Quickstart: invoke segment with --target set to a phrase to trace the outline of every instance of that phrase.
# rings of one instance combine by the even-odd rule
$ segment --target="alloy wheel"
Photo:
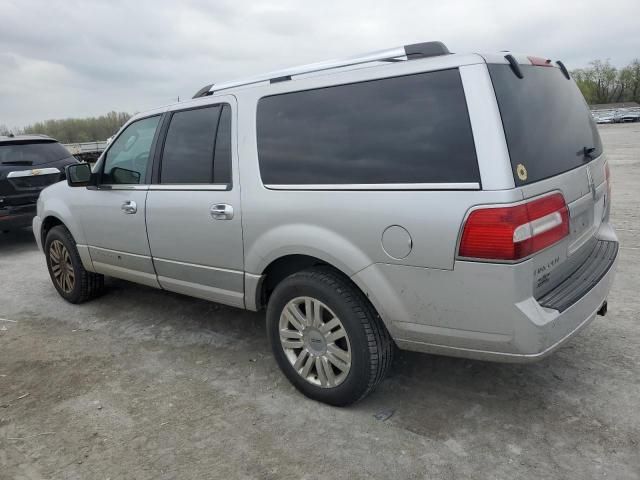
[[[315,298],[305,296],[292,299],[285,306],[281,314],[279,322],[279,338],[285,354],[295,371],[309,383],[325,388],[332,388],[341,384],[346,378],[351,367],[351,347],[347,333],[340,319],[323,303]]]
[[[70,255],[68,250],[62,242],[58,240],[54,240],[49,247],[49,254],[51,269],[56,283],[61,290],[66,293],[72,292],[75,285],[75,275]]]

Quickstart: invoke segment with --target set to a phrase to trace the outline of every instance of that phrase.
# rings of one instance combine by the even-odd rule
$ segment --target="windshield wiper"
[[[0,162],[1,164],[6,165],[14,165],[19,166],[26,165],[31,165],[34,163],[31,161],[22,161],[17,160],[13,161],[6,161]]]

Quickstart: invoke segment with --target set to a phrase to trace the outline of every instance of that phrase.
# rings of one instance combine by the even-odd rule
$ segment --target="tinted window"
[[[219,122],[215,148],[214,173],[214,183],[231,183],[231,110],[229,106],[225,105],[223,107]]]
[[[177,112],[172,115],[163,150],[160,179],[162,183],[181,184],[213,183],[213,164],[216,133],[221,107],[214,106],[200,109]]]
[[[23,143],[19,141],[14,143],[0,143],[0,164],[7,164],[40,165],[57,161],[72,156],[61,144],[54,142]]]
[[[161,116],[155,116],[136,121],[128,126],[111,145],[106,154],[102,179],[102,183],[111,184],[135,184],[144,183],[150,157],[150,152],[156,130]]]
[[[264,184],[361,184],[459,182],[479,182],[479,172],[464,94],[458,70],[454,69],[272,96],[261,99],[258,106],[257,135],[261,176]]]
[[[510,155],[516,185],[526,184],[553,176],[577,167],[590,160],[583,155],[584,147],[595,149],[591,156],[596,157],[603,151],[598,131],[583,97],[574,81],[566,79],[558,68],[530,66],[520,66],[523,74],[523,79],[518,79],[508,65],[494,65],[488,66],[497,97]],[[526,170],[526,178],[521,170],[518,176],[518,165],[523,165]]]

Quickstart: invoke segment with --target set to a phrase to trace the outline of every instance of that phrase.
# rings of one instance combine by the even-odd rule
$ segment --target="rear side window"
[[[68,150],[60,144],[56,142],[48,142],[24,143],[20,141],[0,144],[0,164],[29,165],[41,165],[57,161],[71,156]]]
[[[221,108],[219,105],[205,108],[176,112],[172,115],[167,133],[162,156],[160,177],[161,183],[180,184],[200,184],[213,183],[213,170],[216,135]]]
[[[602,153],[602,144],[595,124],[583,97],[574,81],[566,79],[558,68],[520,65],[524,78],[516,77],[509,65],[489,64],[489,70],[497,98],[510,155],[514,178],[516,185],[526,184],[554,176],[580,166]],[[593,149],[589,156],[585,156],[584,148]]]
[[[267,185],[354,184],[403,184],[457,182],[479,182],[479,174],[474,144],[461,79],[457,69],[446,70],[270,96],[259,100],[257,115],[257,137],[260,168],[263,183]]]
[[[227,184],[231,183],[231,107],[226,104],[175,112],[171,117],[162,155],[160,171],[160,182],[166,184],[203,184],[216,183]]]

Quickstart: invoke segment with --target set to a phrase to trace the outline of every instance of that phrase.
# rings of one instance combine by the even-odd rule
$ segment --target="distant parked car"
[[[615,118],[612,116],[594,116],[596,123],[601,124],[607,124],[616,123]]]
[[[619,121],[621,123],[625,123],[636,122],[640,121],[640,111],[625,111],[620,113],[618,122]]]
[[[0,136],[0,231],[6,231],[29,226],[36,213],[36,203],[41,190],[45,187],[64,179],[64,168],[68,165],[78,163],[68,150],[51,137],[38,135],[23,135],[19,136]]]

